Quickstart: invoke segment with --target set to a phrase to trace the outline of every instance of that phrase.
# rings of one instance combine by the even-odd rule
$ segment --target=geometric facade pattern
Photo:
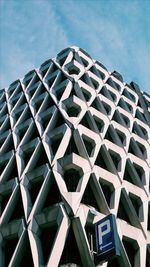
[[[7,88],[0,91],[0,266],[18,267],[31,266],[37,267],[44,266],[52,267],[63,266],[73,267],[77,266],[90,267],[98,266],[109,267],[150,267],[150,95],[141,91],[135,83],[125,84],[122,77],[117,71],[111,73],[100,63],[94,60],[82,49],[75,47],[71,47],[61,51],[54,59],[48,60],[41,65],[39,69],[35,69],[26,74],[23,79],[15,81]],[[100,263],[95,251],[95,223],[110,213],[115,214],[120,242],[121,256],[107,262]]]

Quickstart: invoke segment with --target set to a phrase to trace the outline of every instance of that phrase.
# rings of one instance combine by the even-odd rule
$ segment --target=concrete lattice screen
[[[122,76],[116,71],[111,73],[100,63],[94,60],[82,49],[75,47],[71,47],[60,52],[54,59],[44,62],[39,69],[33,70],[26,74],[22,80],[17,80],[6,89],[0,91],[0,247],[0,266],[36,266],[47,266],[51,267],[62,266],[77,266],[90,267],[94,266],[125,267],[150,267],[150,122],[150,96],[140,91],[137,85],[133,83],[129,85],[123,82]],[[94,224],[102,218],[111,213],[115,214],[120,242],[121,257],[99,265],[97,255],[92,253],[95,248],[95,235]]]

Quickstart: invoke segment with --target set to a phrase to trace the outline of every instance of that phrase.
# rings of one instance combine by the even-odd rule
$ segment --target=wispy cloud
[[[2,85],[6,85],[13,80],[25,74],[28,70],[38,66],[45,60],[56,55],[60,50],[69,45],[77,45],[87,50],[95,59],[99,59],[109,70],[117,70],[121,72],[125,81],[135,80],[146,90],[150,89],[149,83],[150,71],[149,63],[150,61],[150,16],[150,5],[148,0],[142,1],[136,0],[130,1],[126,0],[111,0],[107,1],[101,0],[63,0],[28,0],[24,1],[12,0],[3,1],[2,10],[1,22],[2,34],[1,49],[3,56],[1,56],[3,69]]]

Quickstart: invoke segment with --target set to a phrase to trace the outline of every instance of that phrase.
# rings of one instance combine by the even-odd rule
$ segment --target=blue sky
[[[140,88],[150,94],[150,0],[26,0],[22,1],[18,0],[1,0],[0,5],[0,88],[6,87],[16,79],[21,78],[30,70],[34,68],[38,68],[47,58],[55,57],[58,52],[64,48],[73,45],[79,46],[86,50],[93,58],[98,60],[106,66],[109,71],[116,70],[122,74],[125,82],[129,82],[134,81],[139,84]]]

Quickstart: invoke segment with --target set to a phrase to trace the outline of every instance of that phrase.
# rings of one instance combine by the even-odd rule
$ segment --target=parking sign
[[[117,231],[115,214],[114,216],[112,213],[96,223],[96,239],[97,255],[101,256],[102,259],[106,259],[107,260],[109,256],[110,257],[117,255],[120,255],[119,250],[119,239]]]

